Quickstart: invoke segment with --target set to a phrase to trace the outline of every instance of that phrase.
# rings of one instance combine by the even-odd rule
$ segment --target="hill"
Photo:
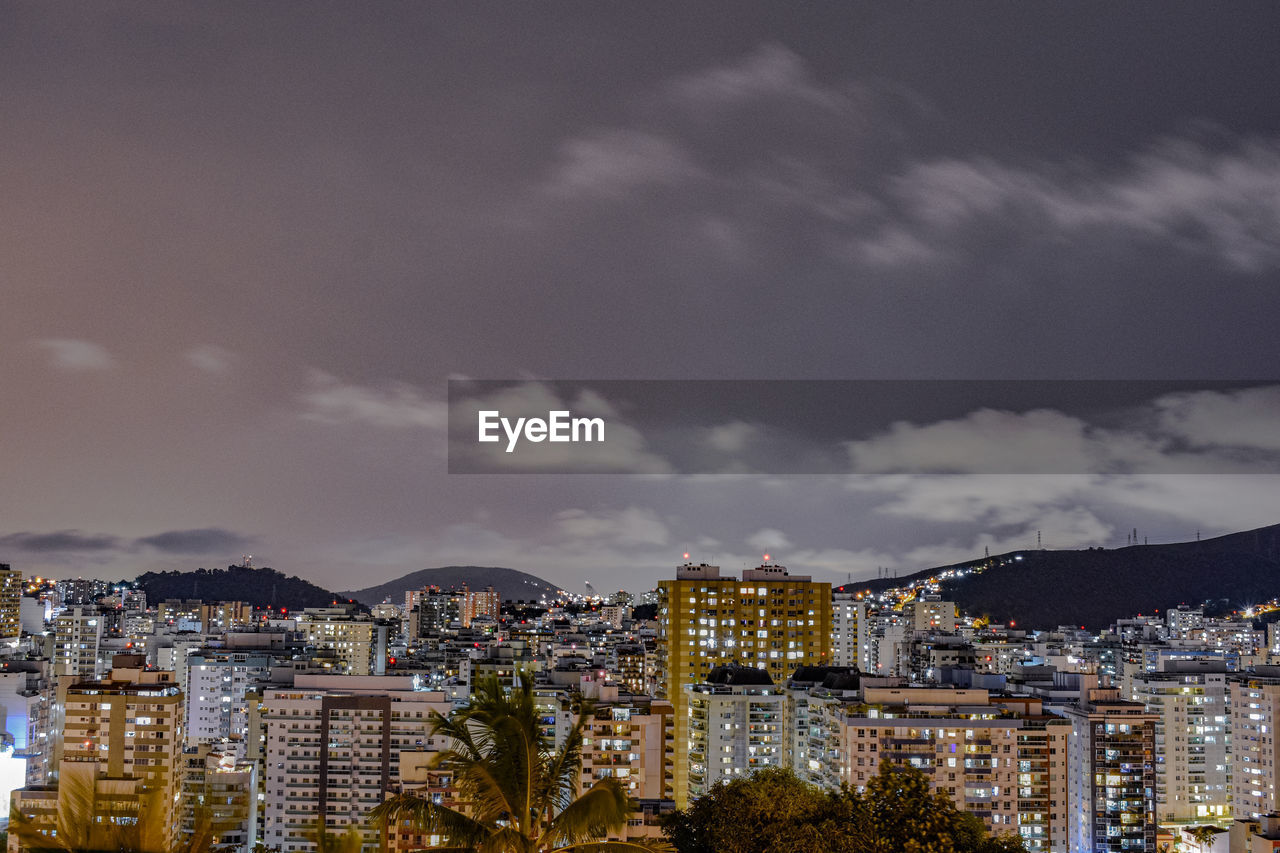
[[[368,605],[377,604],[389,598],[394,603],[403,603],[405,592],[433,585],[443,589],[460,588],[465,582],[471,590],[482,590],[492,585],[502,600],[535,600],[544,594],[554,595],[560,588],[529,573],[503,567],[449,566],[419,570],[382,584],[344,593],[342,595]]]
[[[271,568],[252,568],[240,566],[229,566],[225,569],[186,571],[148,572],[138,577],[136,582],[145,590],[148,603],[157,603],[166,599],[201,599],[205,601],[246,601],[256,607],[297,608],[330,606],[335,600],[342,601],[348,597],[324,589],[300,578],[285,575]]]
[[[931,578],[940,579],[943,595],[971,614],[988,615],[996,622],[1016,621],[1019,627],[1047,629],[1062,625],[1079,625],[1098,630],[1123,617],[1165,610],[1183,603],[1192,605],[1225,599],[1235,608],[1262,603],[1280,594],[1280,524],[1200,541],[1074,551],[1024,550],[928,570],[896,579],[871,581],[849,586],[850,591],[919,585]]]

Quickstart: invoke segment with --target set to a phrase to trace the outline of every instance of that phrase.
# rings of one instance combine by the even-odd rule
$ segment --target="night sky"
[[[668,575],[684,553],[737,570],[768,552],[792,569],[840,581],[1026,547],[1122,546],[1133,527],[1156,543],[1280,522],[1280,476],[1245,472],[1280,452],[1280,12],[1273,3],[756,4],[737,1],[684,4],[3,3],[0,20],[0,559],[31,575],[130,577],[144,570],[224,566],[242,556],[336,589],[363,587],[430,565],[479,564],[523,568],[574,590],[644,589]],[[847,446],[835,421],[786,442],[851,454],[865,476],[758,474],[731,459],[770,436],[747,417],[687,430],[726,459],[724,474],[678,475],[666,449],[635,440],[636,475],[449,475],[446,468],[447,379],[1000,379],[1181,380],[1187,387],[1130,404],[1121,418],[1054,408],[985,410],[899,424]],[[1074,474],[990,474],[983,454],[1057,452],[1085,460]],[[896,471],[904,447],[955,466],[951,477]],[[1178,473],[1118,477],[1101,457],[1143,457]],[[1193,391],[1209,380],[1248,380],[1238,388]]]

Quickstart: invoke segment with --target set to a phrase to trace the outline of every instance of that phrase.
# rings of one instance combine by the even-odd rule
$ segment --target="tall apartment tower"
[[[832,594],[829,582],[814,582],[811,577],[790,575],[784,566],[766,564],[743,572],[742,580],[721,575],[718,566],[685,564],[677,568],[676,579],[659,582],[659,695],[673,703],[676,724],[674,745],[675,793],[678,808],[687,806],[690,739],[686,685],[705,683],[715,667],[734,663],[765,670],[775,684],[785,684],[795,667],[829,664],[831,656]]]
[[[687,798],[694,799],[706,793],[716,783],[742,777],[768,767],[785,766],[787,735],[785,723],[787,698],[783,689],[777,688],[763,670],[746,667],[722,666],[712,671],[707,683],[684,686],[689,713],[689,761]]]
[[[103,630],[103,621],[97,607],[77,605],[68,608],[55,618],[54,675],[69,676],[79,679],[96,678],[100,646]]]
[[[1224,821],[1232,817],[1230,760],[1228,742],[1227,669],[1225,661],[1167,661],[1163,672],[1145,672],[1133,677],[1133,697],[1158,716],[1156,724],[1156,803],[1158,820],[1172,822],[1201,822]]]
[[[430,741],[432,712],[448,713],[453,706],[443,693],[415,690],[413,677],[308,675],[297,674],[292,687],[269,688],[264,691],[262,719],[265,729],[265,803],[261,842],[286,853],[317,850],[314,836],[306,835],[321,824],[331,833],[342,834],[350,827],[365,828],[367,812],[401,787],[401,765],[415,755],[444,748]],[[377,849],[377,838],[366,833],[366,850]]]
[[[92,805],[93,819],[103,823],[136,813],[143,802],[162,829],[164,849],[175,849],[180,831],[180,796],[183,785],[184,700],[173,672],[147,669],[143,655],[117,655],[106,679],[75,682],[66,690],[62,753],[56,789],[44,787],[19,789],[13,792],[12,805],[41,828],[55,828],[59,811],[82,809],[86,801]]]
[[[496,620],[500,614],[500,600],[499,595],[492,586],[488,586],[485,590],[471,591],[464,584],[463,591],[461,613],[461,620],[463,627],[470,627],[473,620],[479,617],[491,618]]]
[[[830,664],[834,666],[857,667],[859,642],[859,624],[865,612],[865,605],[854,592],[834,592],[833,596],[832,611],[832,657]]]
[[[1068,746],[1067,852],[1072,853],[1114,853],[1155,850],[1155,777],[1154,760],[1156,715],[1148,712],[1143,704],[1120,700],[1118,688],[1090,688],[1087,701],[1065,707],[1062,712],[1073,724]]]
[[[297,620],[297,628],[305,637],[307,644],[318,650],[317,662],[332,673],[362,676],[381,675],[385,672],[388,636],[387,627],[364,618],[352,616],[343,608],[308,608]]]
[[[23,584],[21,572],[12,570],[9,564],[0,563],[0,643],[16,644],[21,636],[21,599]]]
[[[1257,818],[1280,810],[1280,738],[1276,737],[1276,726],[1280,724],[1280,666],[1258,666],[1251,672],[1231,676],[1228,681],[1232,763],[1232,805],[1235,818]]]

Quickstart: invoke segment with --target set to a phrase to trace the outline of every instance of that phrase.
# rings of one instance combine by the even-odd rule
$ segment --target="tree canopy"
[[[980,818],[957,809],[945,792],[931,791],[928,778],[917,769],[883,764],[864,790],[824,791],[803,781],[787,770],[771,769],[715,786],[688,809],[671,814],[664,823],[664,831],[679,853],[771,853],[782,849],[795,853],[1026,853],[1018,836],[990,836]]]

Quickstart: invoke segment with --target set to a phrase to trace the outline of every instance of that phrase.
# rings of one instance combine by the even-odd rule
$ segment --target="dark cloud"
[[[63,530],[49,533],[20,532],[0,536],[0,549],[10,548],[28,553],[51,553],[71,551],[108,551],[121,547],[121,540],[117,537],[104,534],[86,534],[76,530]]]
[[[251,544],[251,538],[223,529],[214,527],[210,528],[169,531],[135,540],[137,544],[150,547],[167,553],[178,554],[212,554],[219,553],[233,555]]]
[[[1167,3],[1156,20],[1138,4],[799,4],[780,16],[776,3],[740,0],[634,8],[569,0],[552,6],[315,4],[304,16],[285,4],[11,4],[0,10],[0,232],[6,235],[0,318],[0,472],[0,516],[11,531],[65,531],[107,544],[94,550],[39,551],[6,542],[28,570],[139,572],[248,549],[246,530],[261,531],[277,563],[339,589],[352,573],[380,580],[433,564],[509,564],[569,585],[588,572],[596,586],[652,584],[685,549],[738,568],[762,544],[815,573],[873,572],[1014,543],[1119,544],[1136,523],[1157,541],[1275,521],[1276,487],[1265,477],[1194,476],[1031,489],[1031,480],[890,478],[858,491],[843,477],[449,476],[442,405],[446,378],[1029,378],[1266,379],[1280,362],[1279,116],[1269,82],[1280,77],[1274,5]],[[696,420],[712,401],[693,396],[675,407],[688,429],[631,446],[638,470],[849,470],[848,439],[872,471],[891,471],[902,454],[930,453],[944,470],[971,464],[993,424],[958,413],[922,413],[896,432],[783,429],[750,407]],[[1275,451],[1272,395],[1171,396],[1141,426],[1200,456],[1223,443],[1236,461]],[[1000,418],[1023,437],[994,450],[1037,458],[1035,432],[1056,442],[1076,428],[1069,419]],[[1087,410],[1041,404],[1081,423],[1083,452],[1103,427]]]

